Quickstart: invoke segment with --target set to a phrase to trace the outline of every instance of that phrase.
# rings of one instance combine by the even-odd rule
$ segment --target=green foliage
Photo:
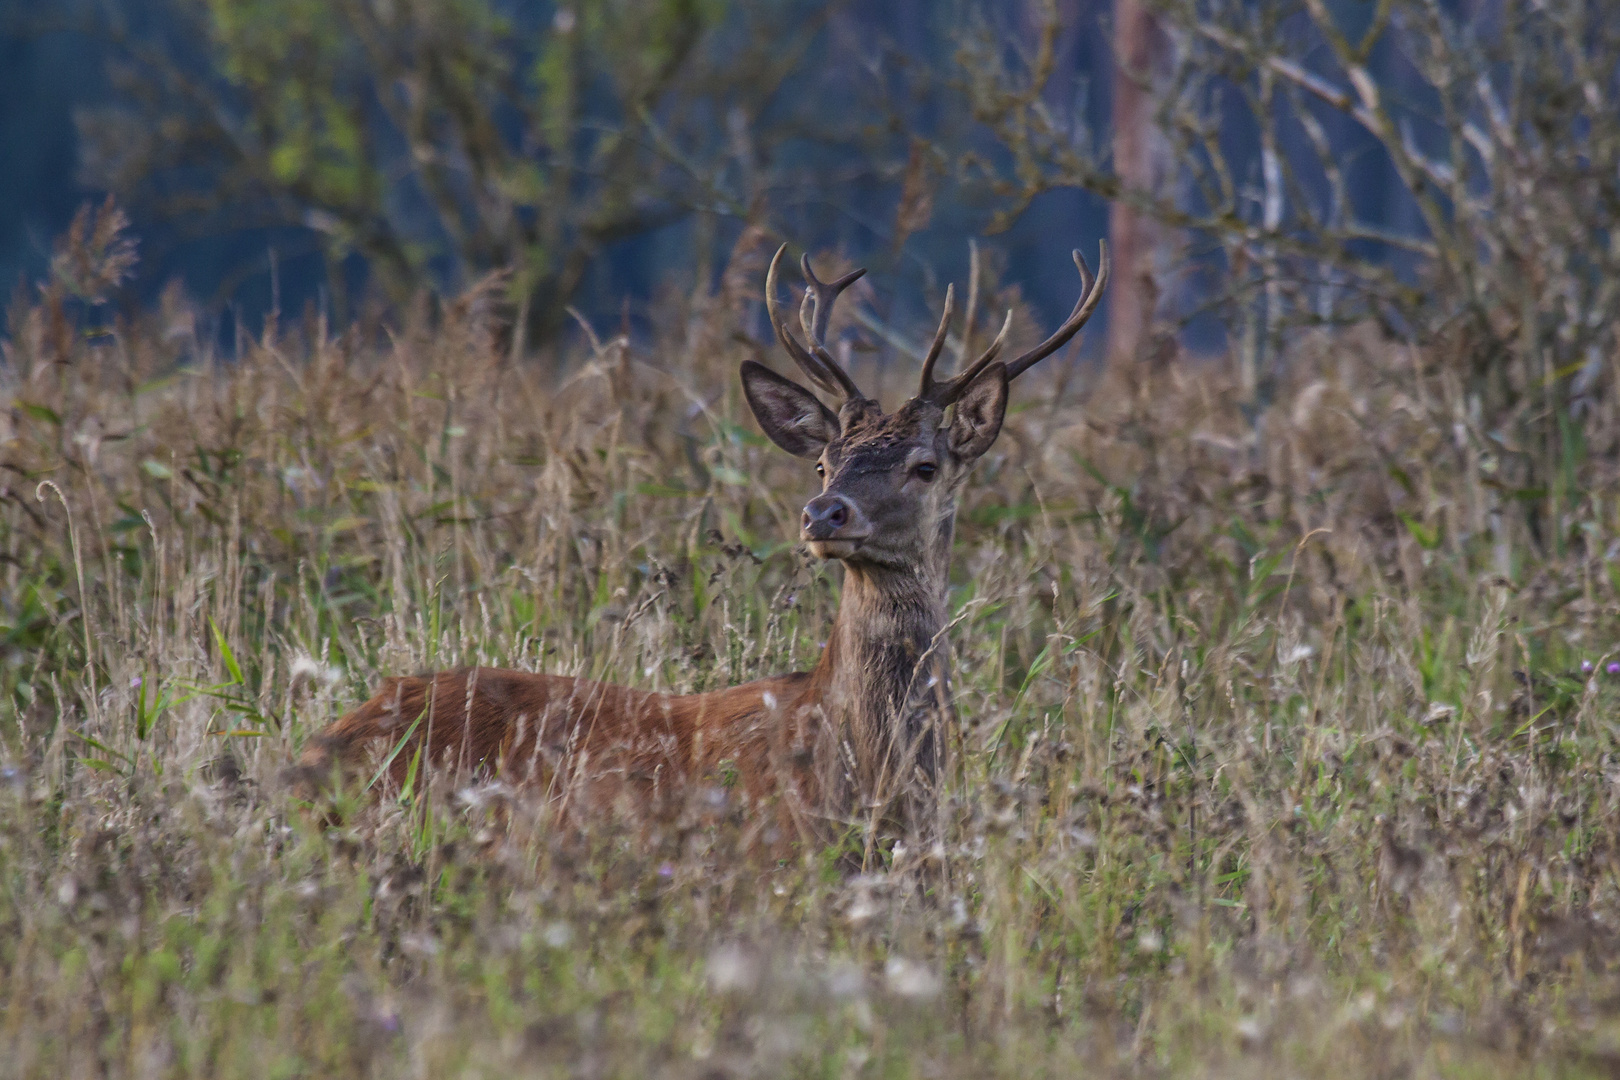
[[[356,49],[339,14],[343,6],[306,0],[209,0],[210,27],[219,68],[231,87],[256,104],[251,123],[271,181],[289,190],[306,192],[313,204],[356,209],[379,194],[362,142],[364,100],[344,85]]]
[[[815,31],[825,5],[784,0],[738,12],[727,0],[615,0],[547,9],[485,0],[372,3],[359,0],[207,0],[174,13],[190,12],[197,55],[144,41],[134,50],[141,63],[119,70],[132,99],[147,103],[138,117],[122,104],[85,116],[83,127],[99,182],[148,208],[181,217],[193,227],[287,224],[314,228],[333,263],[358,252],[396,301],[435,281],[459,287],[492,270],[508,272],[512,304],[530,314],[527,329],[549,334],[600,248],[699,211],[746,215],[761,195],[728,173],[733,137],[705,117],[748,118],[750,138],[765,138],[763,114],[782,78],[781,47]],[[186,41],[186,30],[163,40]]]

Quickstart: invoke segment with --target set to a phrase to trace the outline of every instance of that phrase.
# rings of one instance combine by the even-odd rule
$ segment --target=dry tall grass
[[[792,541],[809,469],[763,443],[741,405],[734,370],[759,348],[733,335],[758,285],[739,273],[720,296],[665,296],[657,345],[565,356],[563,382],[498,347],[488,289],[387,333],[303,323],[278,328],[228,362],[212,354],[178,295],[158,315],[85,334],[86,310],[57,286],[13,308],[0,419],[0,636],[0,1074],[20,1076],[541,1076],[1610,1075],[1620,1066],[1617,694],[1617,403],[1613,387],[1585,400],[1557,486],[1525,491],[1521,449],[1489,430],[1444,358],[1357,333],[1299,341],[1274,403],[1250,417],[1222,362],[1183,362],[1104,386],[1057,360],[1045,386],[1019,386],[1007,432],[968,488],[957,544],[953,659],[961,720],[943,849],[884,851],[881,867],[844,877],[836,848],[766,865],[735,851],[744,808],[721,787],[674,828],[648,834],[622,819],[561,835],[535,804],[491,786],[454,791],[432,780],[326,831],[278,778],[303,741],[386,673],[486,662],[693,690],[811,664],[835,602],[837,573],[809,563]],[[914,376],[903,361],[870,376],[894,389]]]

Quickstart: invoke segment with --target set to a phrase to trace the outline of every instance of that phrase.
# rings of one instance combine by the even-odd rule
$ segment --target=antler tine
[[[800,317],[801,327],[808,338],[810,350],[839,385],[839,392],[847,399],[863,399],[864,395],[826,347],[825,338],[833,307],[841,293],[866,273],[864,268],[855,270],[831,282],[821,282],[814,273],[807,253],[801,257],[801,268],[806,284],[806,293],[801,306]]]
[[[989,347],[968,367],[945,383],[934,383],[924,394],[919,394],[943,408],[955,402],[975,379],[993,363],[1005,345],[1012,322],[1012,312],[1009,308],[1001,329]]]
[[[933,380],[933,372],[946,340],[949,324],[954,312],[954,284],[948,284],[939,325],[923,364],[918,397],[929,398],[938,386]]]
[[[1008,379],[1014,378],[1064,345],[1079,332],[1089,319],[1099,303],[1110,274],[1110,263],[1106,241],[1100,241],[1099,268],[1095,278],[1078,248],[1071,254],[1082,278],[1082,292],[1069,318],[1043,343],[1007,363]]]
[[[956,359],[959,365],[965,361],[975,328],[980,296],[981,274],[981,259],[979,249],[975,238],[970,237],[968,241],[970,260],[968,295],[960,341]]]
[[[784,243],[773,256],[768,268],[765,289],[767,311],[778,341],[815,385],[832,394],[846,394],[846,386],[853,387],[846,375],[840,380],[841,370],[834,366],[830,368],[822,358],[813,354],[793,336],[783,317],[777,295],[779,264],[788,246]]]
[[[821,282],[814,273],[807,253],[801,257],[801,269],[807,284],[807,296],[813,298],[814,322],[804,327],[814,346],[825,347],[825,334],[830,319],[832,307],[841,293],[866,273],[866,268],[859,268],[831,282]]]

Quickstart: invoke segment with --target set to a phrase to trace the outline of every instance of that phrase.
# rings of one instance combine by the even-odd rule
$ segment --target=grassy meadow
[[[838,845],[778,863],[738,847],[749,811],[720,780],[672,827],[621,816],[562,831],[522,792],[428,774],[376,805],[356,793],[340,826],[309,812],[283,777],[305,741],[386,675],[480,662],[690,691],[811,665],[836,605],[840,571],[811,561],[793,540],[812,470],[765,443],[741,399],[736,365],[751,355],[790,365],[737,328],[759,324],[760,253],[741,252],[717,294],[666,291],[656,302],[657,340],[514,356],[501,335],[495,283],[389,323],[285,319],[225,358],[203,336],[183,296],[126,320],[52,285],[13,304],[0,386],[0,1072],[19,1077],[1608,1077],[1620,1070],[1620,665],[1620,405],[1611,376],[1538,427],[1491,422],[1444,344],[1414,349],[1364,326],[1300,335],[1266,400],[1245,401],[1232,362],[1174,359],[1112,377],[1060,355],[1016,384],[1006,432],[968,483],[956,540],[951,645],[957,709],[942,847],[889,846],[859,875],[841,870]],[[911,360],[856,353],[857,375],[892,407],[916,378]]]

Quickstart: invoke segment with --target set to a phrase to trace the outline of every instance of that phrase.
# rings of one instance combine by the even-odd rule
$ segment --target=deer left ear
[[[808,390],[751,360],[741,364],[741,376],[746,398],[763,431],[778,446],[796,456],[813,460],[819,457],[826,445],[839,435],[839,418]]]
[[[999,435],[1004,419],[1008,399],[1009,381],[1006,365],[995,363],[983,371],[955,404],[948,432],[948,443],[953,454],[965,462],[972,462],[987,451]]]

